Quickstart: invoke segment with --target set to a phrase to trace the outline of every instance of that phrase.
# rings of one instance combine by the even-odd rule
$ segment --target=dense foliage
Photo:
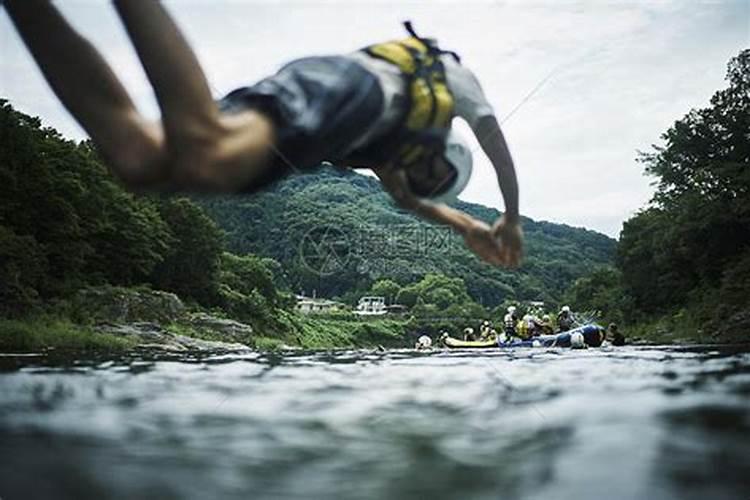
[[[664,146],[654,148],[654,152],[642,155],[648,173],[657,179],[657,190],[650,206],[624,225],[618,260],[623,272],[625,286],[634,298],[637,307],[647,312],[665,312],[691,304],[698,308],[706,305],[704,320],[719,319],[712,312],[719,303],[729,307],[721,316],[747,308],[750,297],[750,276],[746,272],[750,258],[750,50],[745,50],[730,61],[727,74],[728,87],[715,93],[708,108],[691,111],[663,134]]]
[[[730,330],[745,331],[750,327],[750,50],[745,50],[729,62],[727,75],[728,87],[715,93],[708,108],[691,110],[662,135],[663,144],[640,156],[647,174],[655,178],[656,192],[649,205],[623,225],[616,263],[621,272],[621,281],[614,270],[601,270],[576,284],[569,292],[569,298],[591,307],[607,308],[613,316],[624,316],[632,322],[667,316],[681,319],[681,326],[692,325],[718,336]]]
[[[36,306],[68,297],[84,286],[106,284],[123,286],[144,285],[177,293],[183,298],[205,306],[224,306],[236,309],[237,304],[250,302],[261,308],[281,305],[274,285],[284,281],[272,275],[281,269],[273,260],[223,255],[223,233],[199,206],[186,198],[162,198],[134,196],[122,189],[101,163],[90,144],[67,141],[51,128],[43,128],[39,120],[14,110],[7,101],[0,101],[0,253],[0,313],[4,316],[23,316]]]
[[[169,228],[161,217],[155,204],[149,200],[136,198],[124,192],[113,180],[87,143],[77,144],[65,140],[53,129],[41,127],[40,121],[13,110],[6,101],[0,101],[0,279],[0,303],[4,313],[20,312],[38,300],[63,295],[86,284],[113,283],[127,285],[147,281],[157,263],[162,261],[170,240]]]
[[[171,291],[182,297],[189,298],[203,304],[216,303],[219,292],[220,257],[222,250],[222,233],[213,221],[196,205],[186,198],[164,199],[159,206],[159,213],[169,228],[170,238],[167,251],[163,255],[163,259],[155,266],[150,281],[156,288]]]
[[[597,318],[611,322],[621,323],[641,319],[636,314],[630,295],[624,292],[622,285],[622,273],[617,269],[611,266],[604,266],[594,270],[591,274],[577,279],[567,291],[564,296],[564,302],[572,305],[580,311],[591,311]]]

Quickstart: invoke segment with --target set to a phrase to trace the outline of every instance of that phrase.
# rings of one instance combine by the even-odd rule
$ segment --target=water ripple
[[[490,351],[358,351],[157,355],[141,352],[116,358],[72,359],[53,355],[0,357],[0,497],[5,498],[353,498],[739,498],[750,488],[750,402],[750,356],[746,348],[688,347],[634,347],[580,351],[557,349]]]

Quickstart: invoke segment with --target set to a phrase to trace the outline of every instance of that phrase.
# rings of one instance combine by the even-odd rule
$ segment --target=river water
[[[302,498],[307,499],[486,498],[699,499],[750,498],[750,345],[743,348],[697,347],[631,347],[576,351],[565,349],[521,349],[502,351],[343,351],[160,356],[132,354],[118,359],[77,360],[5,355],[0,358],[0,496],[3,500],[47,498]]]

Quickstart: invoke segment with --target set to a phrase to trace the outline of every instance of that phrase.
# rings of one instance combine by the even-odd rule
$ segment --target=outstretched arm
[[[519,202],[517,178],[513,161],[503,134],[494,115],[489,115],[479,119],[475,126],[475,134],[483,150],[490,160],[496,172],[499,184],[505,203],[505,214],[508,219],[519,220]]]
[[[405,174],[402,170],[382,169],[373,169],[385,188],[400,207],[410,210],[425,219],[448,226],[463,236],[468,247],[482,259],[492,264],[510,266],[516,266],[517,264],[500,244],[489,225],[476,219],[461,211],[450,207],[444,204],[436,204],[414,196],[409,189]]]
[[[483,150],[490,160],[496,172],[500,189],[505,203],[505,211],[502,217],[493,224],[493,233],[502,240],[504,250],[508,255],[509,260],[517,265],[521,259],[523,243],[523,234],[520,226],[518,184],[514,164],[502,131],[494,115],[488,115],[479,119],[474,126],[474,132]]]

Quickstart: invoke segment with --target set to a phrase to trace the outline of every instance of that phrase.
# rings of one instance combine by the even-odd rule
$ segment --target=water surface
[[[693,347],[632,347],[577,351],[565,349],[521,349],[502,351],[387,351],[304,352],[161,356],[132,354],[118,359],[76,360],[46,356],[0,356],[0,496],[5,500],[20,498],[448,498],[583,498],[748,499],[750,482],[750,352],[745,348]]]

